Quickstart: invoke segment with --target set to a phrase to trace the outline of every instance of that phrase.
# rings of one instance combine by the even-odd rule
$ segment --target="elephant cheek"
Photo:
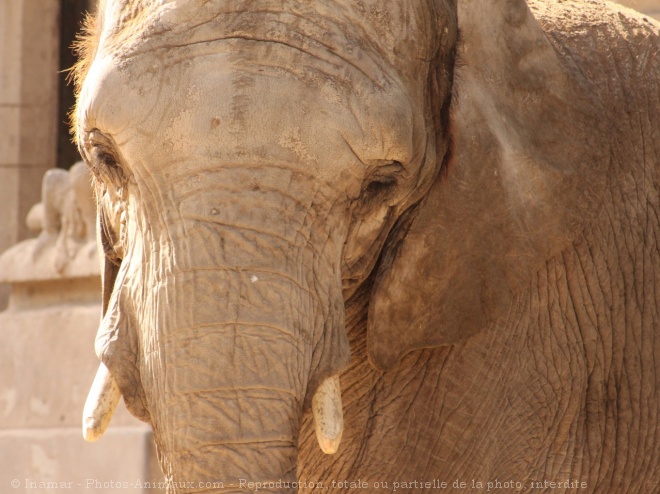
[[[150,415],[146,406],[145,395],[140,378],[138,360],[138,341],[134,319],[131,315],[130,306],[125,299],[123,291],[120,287],[113,292],[107,311],[100,324],[95,341],[95,352],[108,369],[120,388],[127,409],[138,419],[150,423]]]

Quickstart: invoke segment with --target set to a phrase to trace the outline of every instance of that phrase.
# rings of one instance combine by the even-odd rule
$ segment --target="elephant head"
[[[298,433],[303,412],[316,403],[322,447],[334,452],[339,435],[336,379],[351,357],[344,327],[344,306],[359,287],[373,285],[368,316],[368,356],[375,367],[386,371],[411,350],[461,342],[508,312],[513,294],[523,289],[532,272],[576,238],[595,206],[606,163],[593,137],[602,128],[595,101],[548,41],[523,0],[452,2],[448,0],[303,2],[262,0],[233,2],[106,0],[89,29],[77,75],[79,93],[75,125],[79,147],[95,178],[100,241],[104,254],[104,314],[95,350],[114,378],[131,413],[153,425],[163,470],[172,481],[219,479],[294,479]]]

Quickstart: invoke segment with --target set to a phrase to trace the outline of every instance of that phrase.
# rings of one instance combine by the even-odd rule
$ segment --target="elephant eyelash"
[[[125,173],[119,161],[114,153],[104,145],[100,144],[93,144],[89,152],[85,152],[85,161],[97,182],[104,183],[108,186],[112,185],[115,189],[120,190],[125,182]]]
[[[117,174],[121,175],[121,168],[116,155],[113,151],[112,142],[109,138],[96,128],[86,133],[85,139],[81,147],[83,152],[83,157],[86,163],[95,176],[100,177],[109,173],[110,175]]]
[[[396,161],[393,161],[379,168],[368,180],[366,185],[363,189],[363,193],[369,198],[379,196],[389,191],[395,187],[398,182],[397,176],[404,168],[400,162]]]
[[[100,146],[94,146],[92,153],[93,160],[93,164],[97,166],[103,166],[107,168],[118,168],[119,166],[118,162],[114,155],[108,150]]]
[[[396,177],[384,177],[380,178],[374,179],[369,182],[364,191],[367,195],[372,196],[379,195],[392,188],[397,182]]]

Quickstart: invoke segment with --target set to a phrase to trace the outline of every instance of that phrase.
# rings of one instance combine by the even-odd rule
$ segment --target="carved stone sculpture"
[[[27,218],[28,227],[39,234],[37,238],[27,240],[16,245],[0,256],[0,282],[13,282],[17,281],[55,279],[66,277],[84,277],[96,275],[99,271],[95,241],[95,204],[90,183],[90,174],[87,168],[82,162],[77,162],[68,170],[54,168],[45,173],[42,183],[42,201],[31,208]]]

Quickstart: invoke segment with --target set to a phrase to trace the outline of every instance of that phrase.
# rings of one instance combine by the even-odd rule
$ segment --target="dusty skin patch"
[[[309,163],[317,164],[316,158],[310,154],[301,139],[299,126],[287,130],[282,134],[279,143],[280,146],[294,153],[301,161]]]

